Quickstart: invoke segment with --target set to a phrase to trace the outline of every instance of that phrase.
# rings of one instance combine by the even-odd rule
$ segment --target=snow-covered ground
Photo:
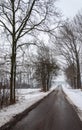
[[[0,109],[0,127],[11,120],[15,115],[22,112],[26,109],[28,108],[33,104],[46,96],[53,90],[56,88],[52,87],[50,91],[45,93],[40,91],[40,89],[20,89],[16,90],[17,98],[17,103],[13,105],[11,105],[2,109],[1,111]]]
[[[74,89],[63,87],[63,90],[64,92],[67,96],[68,101],[75,106],[78,114],[82,122],[82,90],[80,89]]]

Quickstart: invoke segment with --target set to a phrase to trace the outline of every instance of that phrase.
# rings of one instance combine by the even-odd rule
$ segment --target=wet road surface
[[[63,94],[61,88],[60,89],[56,89],[56,91],[54,92],[49,96],[34,109],[24,118],[15,125],[11,130],[82,130],[82,123],[77,115],[75,111],[69,103],[68,103]]]

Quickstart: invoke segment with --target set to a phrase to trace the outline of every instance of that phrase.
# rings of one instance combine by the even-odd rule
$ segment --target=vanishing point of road
[[[61,89],[62,88],[59,88],[57,89],[51,94],[46,98],[34,109],[20,121],[14,126],[13,127],[11,130],[82,130],[82,123],[79,118],[77,114],[73,108],[68,102],[65,98],[65,97]]]

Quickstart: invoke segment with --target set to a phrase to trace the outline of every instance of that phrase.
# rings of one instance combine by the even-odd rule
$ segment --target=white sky
[[[58,0],[57,3],[57,5],[56,5],[62,12],[65,17],[71,18],[76,15],[78,11],[82,9],[82,0]]]

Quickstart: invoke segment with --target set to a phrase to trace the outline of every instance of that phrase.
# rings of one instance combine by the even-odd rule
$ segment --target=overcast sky
[[[78,11],[82,9],[82,0],[58,0],[57,5],[58,8],[62,10],[62,12],[65,17],[69,17],[70,18],[71,16],[71,19],[74,15],[75,17],[75,15]]]

